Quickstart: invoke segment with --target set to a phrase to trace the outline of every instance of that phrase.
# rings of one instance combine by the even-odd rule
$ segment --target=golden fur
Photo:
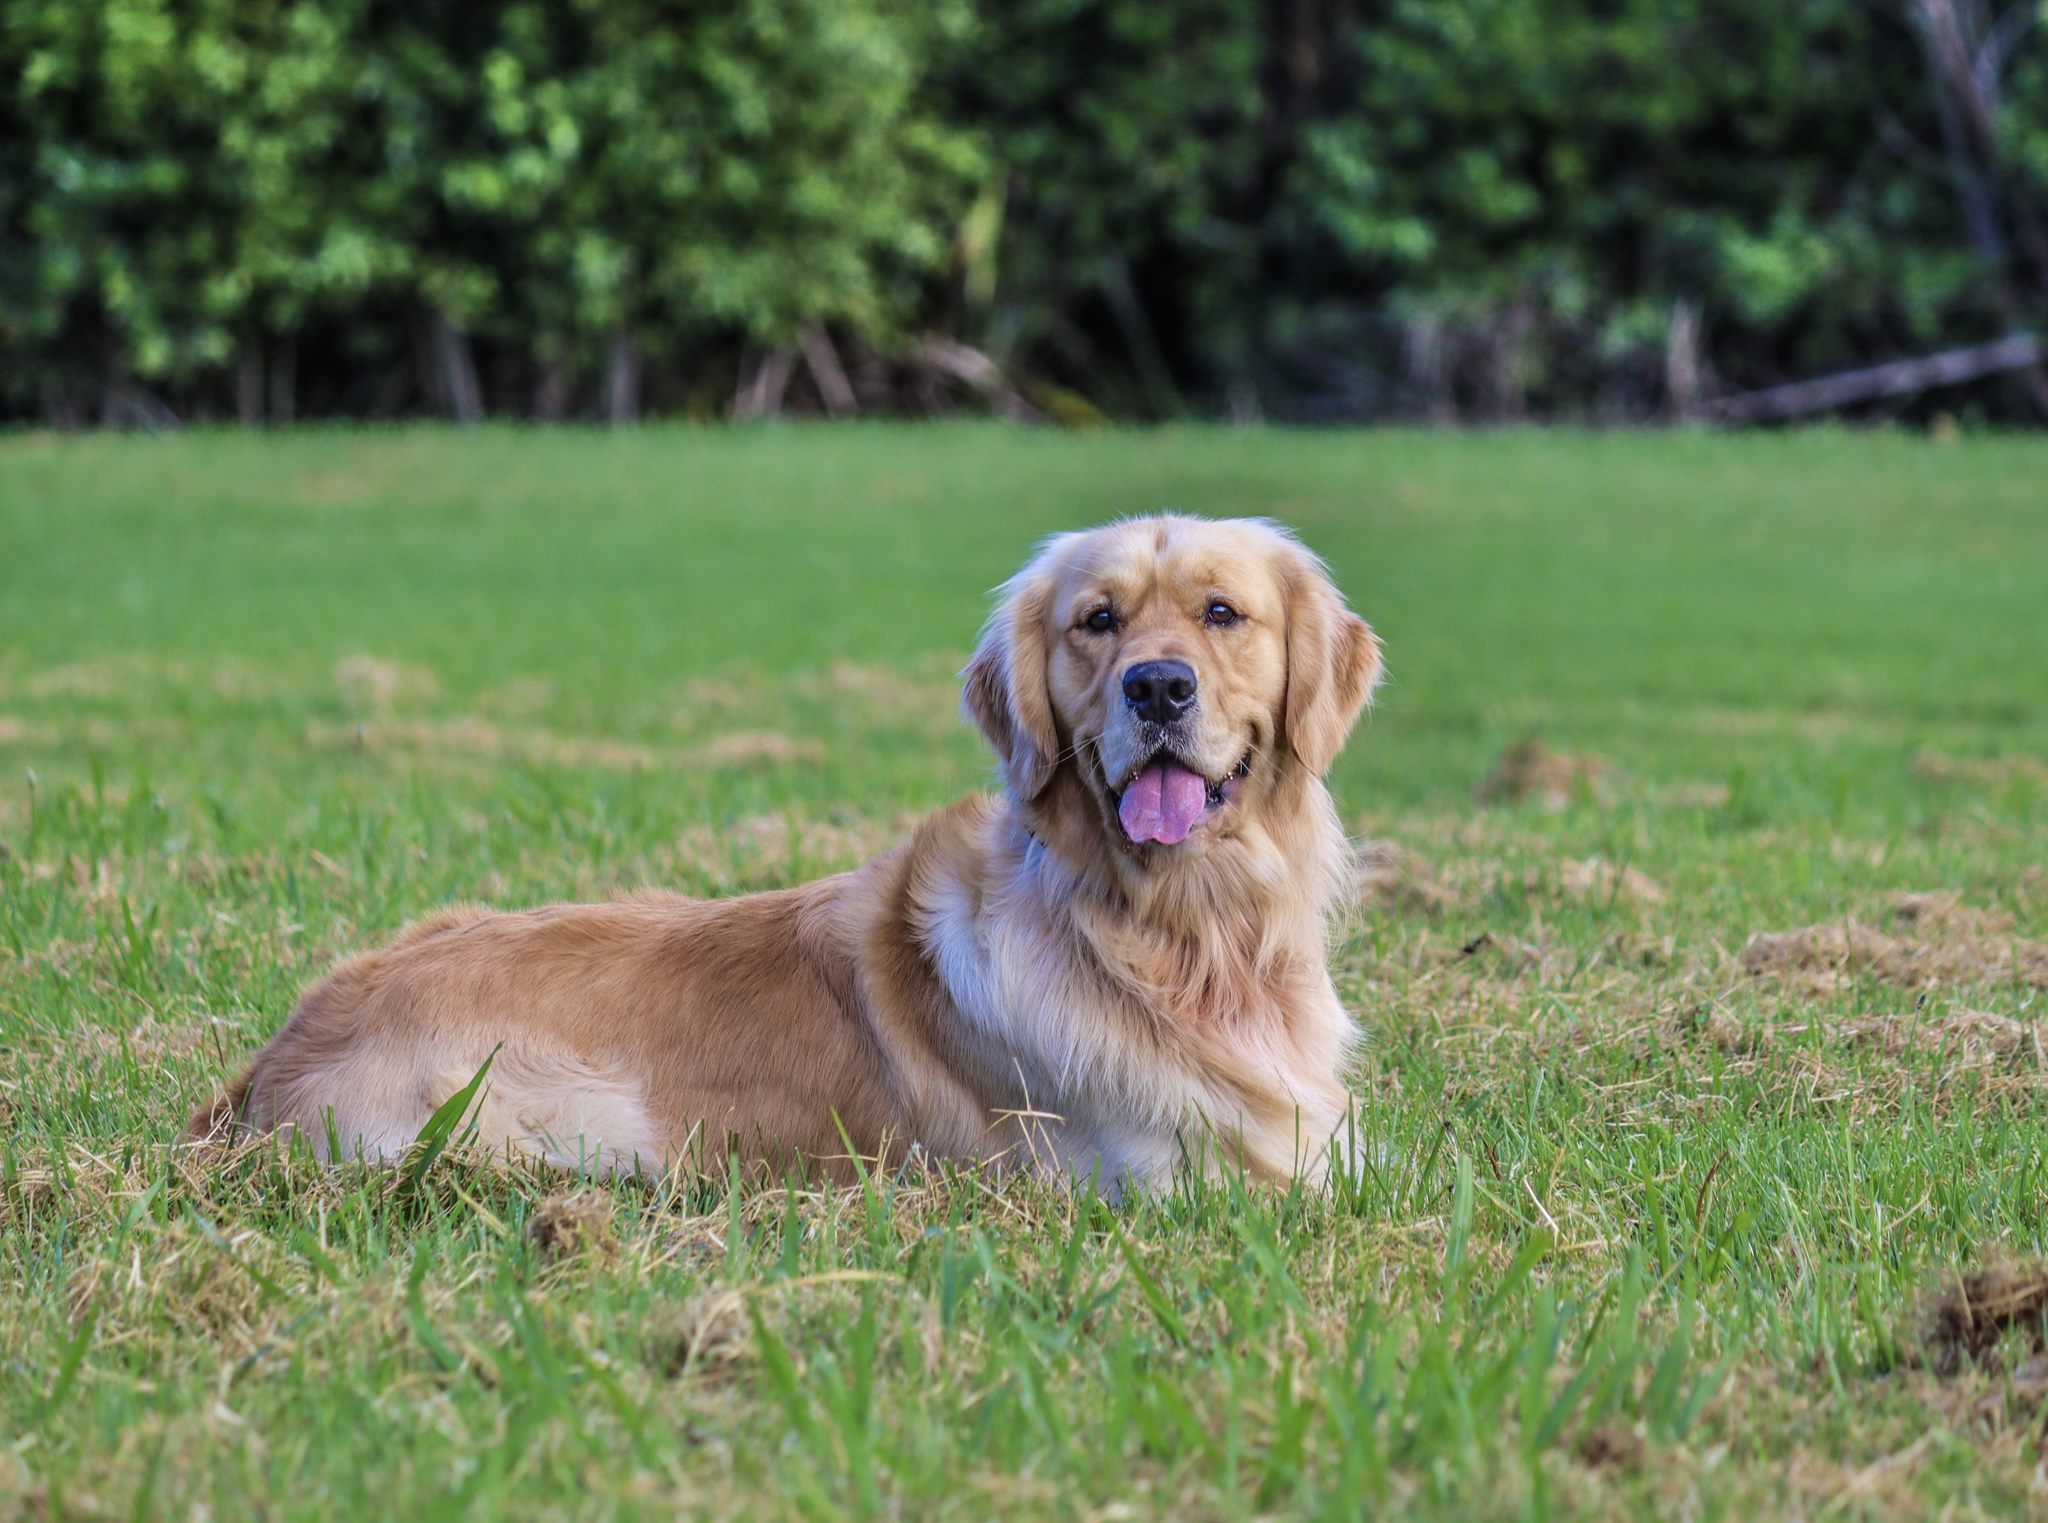
[[[1347,845],[1322,779],[1380,675],[1378,643],[1293,538],[1266,523],[1154,516],[1053,539],[1008,586],[964,675],[964,704],[1002,760],[1004,793],[955,803],[862,869],[785,891],[704,902],[654,892],[605,905],[559,905],[518,913],[457,909],[417,923],[386,948],[347,961],[312,990],[240,1078],[192,1120],[193,1136],[297,1126],[326,1154],[394,1157],[496,1051],[474,1120],[483,1140],[575,1165],[653,1169],[740,1157],[766,1165],[898,1158],[906,1148],[1125,1181],[1157,1179],[1184,1155],[1223,1159],[1268,1178],[1318,1177],[1345,1131],[1350,1098],[1340,1075],[1353,1031],[1325,969],[1325,918],[1343,883]],[[1212,783],[1204,813],[1184,842],[1133,844],[1119,822],[1113,781],[1131,777],[1154,739],[1123,699],[1122,673],[1155,658],[1185,662],[1198,676],[1198,700],[1173,737],[1178,756]]]

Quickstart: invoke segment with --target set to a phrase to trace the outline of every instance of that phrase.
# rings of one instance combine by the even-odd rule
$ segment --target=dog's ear
[[[1042,793],[1053,778],[1060,749],[1048,680],[1045,620],[1052,589],[1049,578],[1029,570],[1008,584],[968,666],[963,671],[963,707],[1003,762],[1006,780],[1018,799],[1028,801]]]
[[[1306,551],[1296,548],[1289,580],[1287,624],[1287,686],[1283,712],[1283,735],[1290,749],[1314,775],[1326,774],[1382,676],[1380,645],[1369,624],[1348,609],[1318,560]]]

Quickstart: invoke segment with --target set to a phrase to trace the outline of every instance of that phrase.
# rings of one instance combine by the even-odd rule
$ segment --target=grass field
[[[2048,443],[1888,436],[1314,435],[1200,430],[1101,435],[884,429],[0,439],[0,1517],[1444,1517],[1989,1517],[2048,1511],[2040,1279],[2048,1211]],[[951,689],[993,585],[1043,532],[1156,506],[1276,515],[1300,529],[1386,640],[1393,680],[1332,778],[1346,820],[1372,847],[1337,979],[1371,1037],[1355,1083],[1383,1166],[1328,1198],[1193,1181],[1115,1209],[1051,1188],[921,1173],[841,1194],[707,1184],[590,1186],[443,1157],[397,1171],[327,1170],[263,1149],[197,1160],[171,1145],[187,1111],[270,1032],[329,961],[452,899],[511,906],[659,883],[710,895],[843,868],[990,772]],[[1938,1300],[1963,1269],[1995,1270],[1964,1305]],[[1502,754],[1533,736],[1547,751],[1496,774]]]

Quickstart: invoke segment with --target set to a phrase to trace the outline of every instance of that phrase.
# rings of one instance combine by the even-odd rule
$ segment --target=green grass
[[[1941,447],[1902,436],[1325,435],[1188,430],[1083,436],[954,428],[0,439],[0,1515],[988,1518],[1998,1516],[2036,1507],[2043,1412],[2026,1320],[1981,1364],[1942,1376],[1924,1360],[1919,1306],[1956,1269],[2043,1252],[2048,1086],[2039,1032],[2048,920],[2048,444],[2014,438]],[[1338,982],[1372,1038],[1355,1081],[1381,1167],[1328,1199],[1193,1181],[1115,1209],[1048,1188],[934,1173],[846,1191],[574,1185],[444,1154],[423,1170],[330,1172],[266,1150],[197,1161],[170,1146],[189,1108],[267,1035],[330,960],[453,898],[513,905],[660,883],[703,894],[779,884],[850,864],[920,812],[989,778],[950,689],[993,586],[1044,532],[1156,506],[1272,514],[1298,527],[1386,639],[1393,681],[1333,776],[1344,814],[1382,863],[1337,952]],[[1607,766],[1562,807],[1475,797],[1502,751],[1527,735]],[[1759,968],[1751,934],[1835,926]]]

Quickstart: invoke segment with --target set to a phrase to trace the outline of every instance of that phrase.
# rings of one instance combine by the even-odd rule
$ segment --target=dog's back
[[[328,1158],[394,1158],[412,1143],[435,1110],[491,1063],[468,1119],[482,1145],[531,1153],[569,1167],[657,1169],[700,1146],[720,1150],[729,1137],[785,1139],[808,1157],[845,1153],[839,1124],[871,1141],[890,1121],[861,1099],[881,1092],[875,1058],[846,1014],[827,881],[800,889],[714,902],[651,894],[604,905],[560,905],[512,914],[458,908],[412,925],[388,948],[350,960],[310,990],[249,1068],[191,1118],[193,1140],[225,1139],[239,1130],[296,1129]]]

